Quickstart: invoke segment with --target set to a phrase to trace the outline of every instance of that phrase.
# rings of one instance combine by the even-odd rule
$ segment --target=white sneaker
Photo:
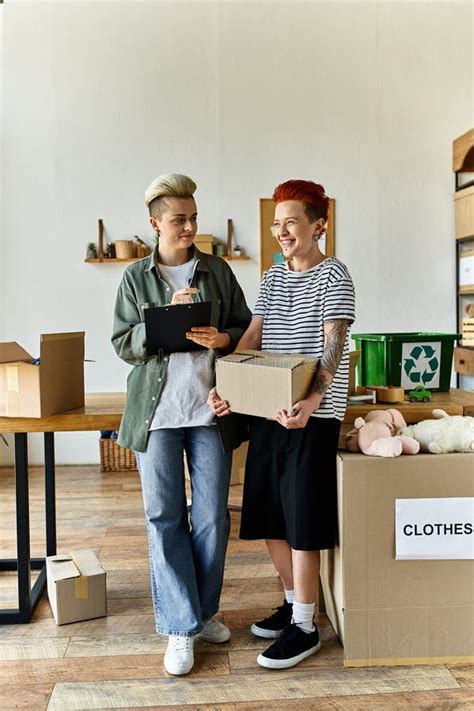
[[[224,624],[212,618],[204,623],[203,629],[197,636],[204,641],[215,643],[222,643],[228,641],[231,635],[230,631]]]
[[[193,667],[194,663],[194,636],[170,635],[169,637],[167,650],[164,659],[164,665],[167,672],[174,675],[184,675],[189,673]]]

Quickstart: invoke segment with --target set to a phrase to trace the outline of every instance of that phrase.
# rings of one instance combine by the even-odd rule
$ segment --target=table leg
[[[46,522],[46,556],[56,555],[57,551],[56,532],[56,512],[55,489],[55,462],[54,439],[54,432],[45,432],[44,437],[45,482],[45,500]]]
[[[17,559],[0,559],[0,571],[17,571],[18,599],[18,608],[0,610],[0,624],[16,624],[29,622],[43,592],[46,585],[46,570],[44,558],[31,558],[30,549],[29,489],[28,472],[27,433],[15,433],[15,472],[16,506]],[[31,590],[31,569],[39,570],[40,573]]]
[[[19,622],[28,622],[31,616],[31,604],[30,600],[31,580],[30,539],[29,506],[28,466],[27,433],[15,433],[15,464],[16,498],[17,545]]]

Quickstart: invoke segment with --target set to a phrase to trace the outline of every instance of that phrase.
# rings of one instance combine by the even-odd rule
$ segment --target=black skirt
[[[240,535],[241,539],[274,539],[285,540],[296,550],[317,550],[333,548],[337,541],[337,469],[336,456],[341,422],[337,419],[311,417],[304,429],[287,430],[277,422],[253,417],[250,422],[249,448],[246,467]]]

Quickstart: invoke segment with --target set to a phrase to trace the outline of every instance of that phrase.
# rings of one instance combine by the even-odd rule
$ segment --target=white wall
[[[83,263],[86,242],[96,240],[97,218],[103,218],[110,240],[151,235],[143,202],[143,190],[158,173],[176,171],[191,174],[198,184],[200,230],[225,238],[226,218],[233,217],[236,237],[254,261],[234,267],[252,305],[258,290],[258,198],[270,195],[277,182],[296,177],[319,180],[337,201],[336,224],[337,256],[349,265],[356,285],[358,316],[354,331],[429,330],[452,331],[456,328],[451,156],[452,140],[473,124],[472,7],[470,1],[432,2],[54,2],[7,2],[4,7],[3,110],[4,201],[2,219],[1,340],[16,340],[36,355],[41,332],[85,329],[87,337],[86,382],[87,391],[123,391],[128,368],[117,359],[109,342],[115,292],[124,267],[114,265],[94,266]],[[96,433],[57,436],[57,462],[94,462],[99,457]],[[40,441],[31,438],[31,461],[41,460]]]

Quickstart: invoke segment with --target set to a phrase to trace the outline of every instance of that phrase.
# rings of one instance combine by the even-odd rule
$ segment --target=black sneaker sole
[[[257,659],[257,662],[262,666],[269,669],[285,669],[293,667],[308,657],[319,651],[321,647],[320,641],[317,645],[293,657],[286,659],[274,659],[264,656],[264,654],[260,654]]]
[[[257,626],[255,623],[251,625],[250,630],[254,635],[261,638],[270,639],[275,639],[279,638],[284,629],[276,630],[267,629]]]

